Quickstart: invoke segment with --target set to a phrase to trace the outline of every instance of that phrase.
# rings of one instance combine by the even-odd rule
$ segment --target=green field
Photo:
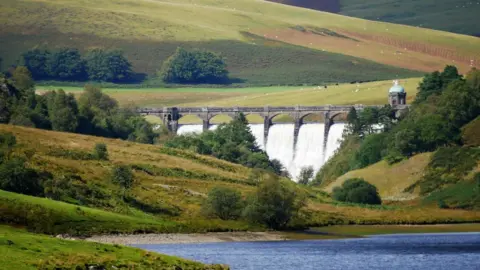
[[[181,107],[194,106],[198,107],[213,106],[268,106],[323,105],[327,104],[336,105],[362,104],[369,105],[375,104],[379,105],[387,103],[388,89],[393,85],[391,80],[356,84],[345,84],[322,86],[307,86],[285,87],[281,86],[236,88],[140,88],[136,89],[120,88],[105,88],[103,91],[119,101],[121,105],[133,104],[140,107],[153,107],[176,106]],[[405,87],[408,94],[408,101],[412,101],[416,94],[420,78],[410,78],[399,81]],[[81,94],[82,87],[41,86],[37,86],[37,92],[42,93],[49,90],[61,89],[76,94]]]
[[[170,256],[159,254],[125,246],[100,244],[82,241],[71,241],[58,239],[54,237],[45,235],[29,233],[22,229],[16,229],[8,226],[0,225],[0,262],[0,269],[84,269],[90,267],[117,268],[140,269],[219,269],[229,269],[225,266],[215,265],[206,265]]]
[[[463,72],[469,68],[472,60],[477,61],[480,41],[476,38],[431,30],[369,21],[332,14],[295,8],[263,1],[246,0],[238,1],[229,0],[173,1],[94,0],[24,1],[6,0],[0,3],[2,14],[0,33],[0,55],[3,59],[4,68],[17,63],[22,52],[37,46],[53,49],[65,46],[78,48],[82,51],[99,47],[123,49],[133,65],[134,71],[154,75],[163,62],[179,46],[191,48],[204,48],[220,53],[225,57],[231,77],[243,85],[289,85],[318,84],[381,80],[421,76],[414,70],[430,71],[442,68],[447,64],[456,64]],[[178,20],[187,16],[190,20]]]

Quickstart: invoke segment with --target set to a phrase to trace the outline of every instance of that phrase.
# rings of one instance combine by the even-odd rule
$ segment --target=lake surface
[[[450,233],[448,234],[411,234],[372,236],[367,238],[332,240],[287,241],[279,242],[245,242],[223,243],[181,244],[149,245],[137,245],[137,247],[166,254],[178,256],[206,263],[228,264],[233,269],[256,269],[268,270],[291,269],[299,270],[312,269],[439,269],[457,270],[480,269],[480,233]]]

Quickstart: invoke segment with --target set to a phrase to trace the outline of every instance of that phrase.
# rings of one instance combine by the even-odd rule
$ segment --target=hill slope
[[[480,36],[480,29],[476,23],[477,16],[480,11],[480,6],[478,1],[465,1],[463,2],[455,0],[427,1],[403,0],[394,2],[387,0],[364,1],[360,0],[269,0],[269,1],[323,11],[335,13],[372,20],[396,23],[422,27],[464,34]]]
[[[238,1],[228,0],[217,1],[205,0],[193,2],[185,0],[175,1],[92,0],[26,1],[4,0],[0,5],[2,13],[0,33],[0,53],[5,65],[15,64],[21,53],[35,46],[57,48],[62,46],[77,47],[82,50],[97,47],[122,48],[133,63],[135,71],[154,74],[163,60],[173,52],[177,46],[205,48],[222,53],[226,58],[232,77],[243,79],[252,84],[343,82],[357,80],[374,80],[416,76],[420,74],[403,69],[427,71],[441,68],[446,64],[454,62],[463,70],[467,69],[471,60],[476,60],[480,40],[470,37],[404,26],[373,22],[266,2],[247,0]],[[366,60],[370,60],[385,65],[378,65]],[[286,43],[307,47],[291,46]]]

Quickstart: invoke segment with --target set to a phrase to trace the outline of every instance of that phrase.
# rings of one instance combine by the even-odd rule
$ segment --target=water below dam
[[[480,233],[451,233],[447,234],[412,234],[373,236],[366,238],[331,240],[286,241],[276,242],[250,242],[183,244],[137,245],[137,247],[153,251],[207,263],[228,264],[232,270],[283,270],[296,269],[300,270],[335,269],[343,270],[356,269],[406,269],[472,270],[480,268]]]
[[[340,145],[339,141],[346,125],[342,123],[332,125],[329,132],[325,152],[323,146],[325,125],[318,123],[306,123],[301,126],[299,131],[296,148],[294,150],[294,124],[275,124],[270,127],[266,146],[264,140],[264,124],[250,124],[249,126],[253,135],[255,136],[257,144],[261,149],[265,150],[271,159],[278,159],[288,171],[295,180],[298,176],[301,169],[308,166],[312,166],[316,172],[320,169],[327,160],[331,158]],[[182,135],[190,133],[201,133],[203,128],[202,125],[180,125],[176,134]],[[218,125],[213,125],[208,128],[212,130],[218,127]]]

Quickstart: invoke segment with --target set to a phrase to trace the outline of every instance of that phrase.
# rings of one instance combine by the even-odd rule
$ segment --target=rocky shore
[[[285,236],[280,233],[272,232],[219,232],[217,233],[211,233],[179,234],[146,234],[124,235],[103,235],[93,236],[85,240],[89,241],[103,243],[128,245],[143,244],[169,244],[192,243],[202,243],[225,242],[232,242],[265,241],[282,241],[287,240]]]

